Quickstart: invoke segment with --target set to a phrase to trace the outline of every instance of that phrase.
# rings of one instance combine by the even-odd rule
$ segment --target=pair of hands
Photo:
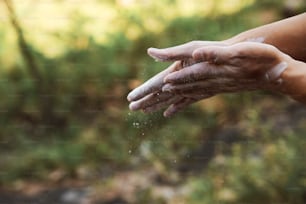
[[[174,63],[167,68],[150,79],[132,91],[127,98],[130,103],[130,110],[142,110],[147,113],[153,112],[168,107],[164,112],[164,116],[168,117],[189,105],[200,100],[208,98],[221,93],[230,93],[255,90],[267,90],[278,91],[278,88],[282,82],[281,77],[282,72],[287,68],[286,60],[290,57],[283,53],[273,46],[258,42],[241,42],[233,44],[226,41],[215,42],[207,41],[194,41],[174,47],[163,49],[149,48],[147,53],[157,61],[173,61]]]

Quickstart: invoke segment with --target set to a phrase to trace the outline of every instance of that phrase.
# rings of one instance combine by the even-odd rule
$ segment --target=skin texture
[[[230,39],[231,43],[235,43],[244,41],[248,40],[252,38],[255,39],[262,38],[264,43],[272,45],[276,47],[281,51],[285,53],[295,59],[301,61],[306,61],[306,42],[305,38],[306,34],[306,13],[302,13],[302,14],[289,18],[259,27],[246,31],[237,35]]]
[[[197,101],[222,93],[258,90],[269,90],[284,93],[304,103],[306,102],[306,92],[304,87],[306,86],[306,64],[302,61],[306,61],[306,42],[305,38],[306,34],[306,15],[302,14],[295,17],[267,25],[247,31],[227,40],[218,42],[204,41],[195,41],[170,48],[163,49],[149,48],[147,53],[157,61],[175,61],[172,65],[143,84],[131,92],[128,96],[131,110],[144,110],[144,112],[152,112],[167,107],[164,116],[170,116],[189,105]]]

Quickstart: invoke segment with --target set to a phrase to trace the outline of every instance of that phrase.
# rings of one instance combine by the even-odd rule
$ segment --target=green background
[[[146,55],[147,47],[167,47],[195,40],[223,40],[245,30],[305,11],[305,3],[300,1],[210,0],[157,0],[86,0],[16,0],[10,3],[14,10],[17,24],[10,21],[14,14],[6,8],[5,0],[0,3],[0,126],[0,189],[17,191],[23,193],[32,186],[57,187],[65,185],[72,186],[90,186],[92,190],[91,200],[102,203],[119,198],[126,203],[186,203],[191,204],[222,203],[304,203],[306,198],[306,115],[306,109],[300,104],[284,96],[267,92],[257,92],[221,95],[195,104],[170,119],[162,118],[162,112],[146,115],[140,112],[129,112],[126,97],[129,91],[170,64],[158,63]]]

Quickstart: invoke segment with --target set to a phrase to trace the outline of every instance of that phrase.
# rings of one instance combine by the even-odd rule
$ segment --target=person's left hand
[[[275,47],[267,44],[250,42],[245,42],[223,47],[217,46],[212,46],[200,48],[193,52],[193,59],[199,63],[195,64],[173,73],[166,76],[164,80],[165,84],[162,89],[165,92],[169,92],[175,95],[180,95],[195,101],[211,96],[222,93],[233,93],[245,91],[264,90],[281,91],[281,86],[282,82],[281,75],[288,65],[288,62],[292,60],[292,58],[282,52]],[[178,104],[180,109],[184,108],[187,104],[183,106]]]
[[[162,89],[165,92],[169,91],[170,92],[177,95],[181,95],[190,98],[198,98],[199,95],[205,95],[209,94],[213,95],[221,93],[257,90],[266,90],[279,91],[277,85],[281,82],[280,77],[282,73],[287,67],[287,61],[291,58],[273,46],[266,44],[250,42],[244,42],[229,46],[210,46],[197,49],[193,53],[193,58],[197,63],[176,72],[168,74],[164,79],[165,84]]]

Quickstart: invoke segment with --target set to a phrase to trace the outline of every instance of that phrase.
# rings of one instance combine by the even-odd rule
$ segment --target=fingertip
[[[169,118],[173,116],[177,111],[175,104],[170,105],[165,111],[164,110],[163,116],[167,118]]]
[[[127,100],[130,102],[137,100],[139,96],[138,92],[135,91],[138,89],[134,89],[134,90],[130,92],[127,96]]]
[[[129,108],[131,111],[135,111],[139,109],[139,105],[138,107],[137,103],[133,102],[129,104]]]
[[[169,81],[170,81],[168,76],[166,76],[163,80],[164,84],[169,83]]]
[[[154,51],[158,51],[160,49],[157,48],[151,47],[147,49],[148,53],[149,54],[153,52],[154,54]]]
[[[176,75],[172,73],[170,74],[169,74],[165,77],[163,81],[165,85],[164,86],[168,83],[173,83],[175,80],[174,75]]]
[[[133,99],[132,95],[130,94],[132,93],[128,94],[126,98],[127,98],[127,101],[131,102]]]
[[[127,99],[129,102],[136,101],[143,97],[147,94],[148,90],[145,88],[144,87],[142,84],[141,86],[137,87],[130,92],[127,96]]]
[[[193,59],[197,60],[195,61],[199,60],[203,60],[204,56],[202,53],[204,52],[201,50],[204,50],[200,48],[195,50],[194,51],[192,54]]]
[[[157,48],[156,48],[151,47],[147,49],[147,54],[151,56],[153,54],[155,53],[153,52],[157,50]]]
[[[166,56],[162,53],[161,49],[150,47],[152,48],[148,48],[147,53],[147,54],[155,60],[158,61],[167,61],[167,56]]]
[[[170,118],[172,115],[169,111],[165,110],[167,111],[164,111],[163,116],[166,118]]]
[[[210,61],[216,54],[218,47],[216,46],[209,46],[200,48],[196,49],[192,54],[193,58],[198,61]]]
[[[173,72],[169,74],[165,77],[163,81],[165,86],[165,84],[171,84],[173,84],[171,85],[178,83],[186,83],[188,82],[192,79],[191,74],[192,76],[196,69],[197,70],[194,66],[196,65],[194,65],[190,67],[185,67],[184,69]]]
[[[162,88],[162,91],[165,92],[171,92],[173,86],[169,84],[165,84]]]
[[[210,47],[200,48],[198,49],[193,52],[193,58],[194,56],[195,60],[202,61],[206,61],[213,64],[221,64],[228,60],[228,59],[230,56],[230,52],[228,49],[228,47],[214,46],[208,46]]]

